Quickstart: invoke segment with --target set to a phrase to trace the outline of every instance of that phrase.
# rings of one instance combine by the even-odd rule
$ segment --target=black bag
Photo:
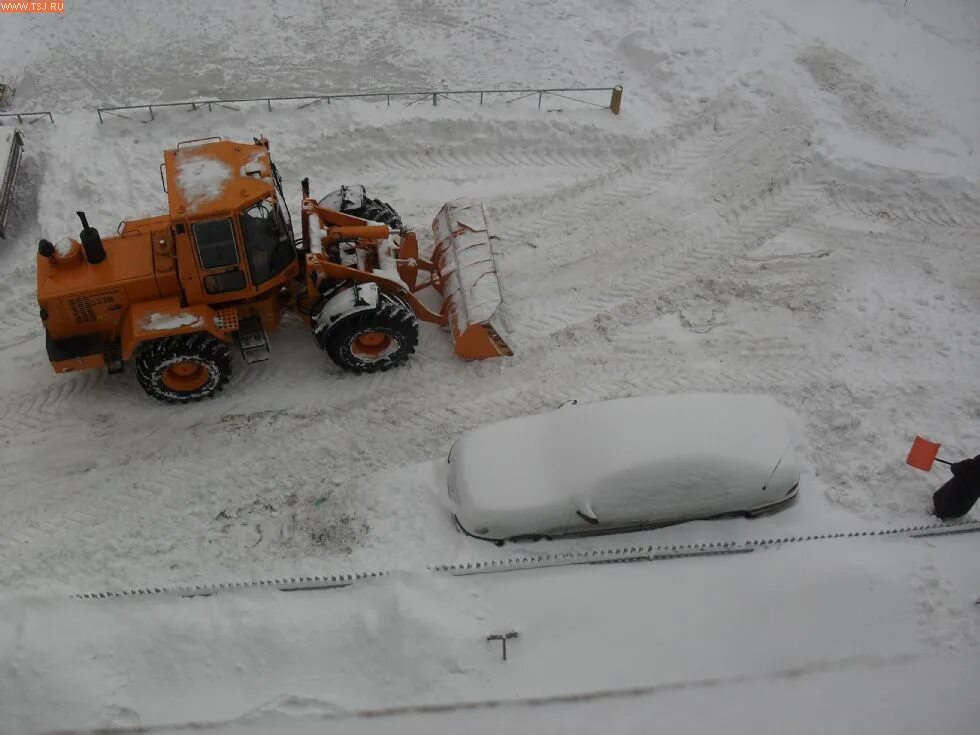
[[[959,518],[965,515],[969,512],[980,497],[980,454],[977,457],[949,465],[954,477],[933,494],[933,499],[935,515],[944,520]]]

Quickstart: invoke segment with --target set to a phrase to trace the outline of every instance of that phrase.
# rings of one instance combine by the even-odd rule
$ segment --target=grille
[[[225,308],[217,311],[215,319],[215,323],[219,330],[229,332],[235,331],[239,329],[239,317],[237,309],[233,308]]]
[[[93,305],[88,297],[78,297],[69,300],[68,304],[74,318],[77,323],[85,323],[95,321],[96,319]]]

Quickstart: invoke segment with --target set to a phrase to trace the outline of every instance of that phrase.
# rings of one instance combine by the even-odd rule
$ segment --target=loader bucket
[[[21,160],[23,148],[23,137],[21,132],[15,128],[11,129],[0,128],[0,238],[6,237],[6,223],[12,203],[16,179]]]
[[[455,354],[465,359],[480,359],[513,354],[505,339],[505,327],[500,309],[502,296],[482,203],[456,199],[444,205],[432,223],[435,245],[432,256],[433,272],[432,284],[444,296],[443,309],[453,336]]]

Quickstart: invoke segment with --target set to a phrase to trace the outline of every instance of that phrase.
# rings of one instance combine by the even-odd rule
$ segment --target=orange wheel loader
[[[510,354],[499,312],[501,294],[482,204],[459,200],[447,203],[433,220],[434,246],[428,259],[420,256],[417,238],[389,205],[368,197],[361,186],[344,187],[319,201],[310,197],[308,179],[302,181],[299,238],[284,200],[281,178],[270,156],[268,139],[256,137],[251,144],[213,139],[186,141],[165,152],[160,174],[169,203],[169,214],[121,222],[115,236],[103,238],[79,211],[82,228],[78,239],[40,240],[37,259],[37,294],[49,358],[56,373],[92,368],[120,374],[129,366],[146,393],[165,402],[184,403],[214,395],[228,381],[232,370],[231,345],[236,343],[246,364],[269,358],[268,332],[277,328],[286,309],[299,313],[318,346],[341,368],[357,373],[387,370],[406,361],[418,345],[419,320],[444,326],[451,334],[459,358],[478,359]],[[417,296],[430,286],[441,295],[441,308],[432,311]]]

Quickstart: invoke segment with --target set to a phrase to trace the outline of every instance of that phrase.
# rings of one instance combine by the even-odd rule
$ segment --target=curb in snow
[[[952,523],[938,523],[896,528],[758,539],[741,542],[711,542],[694,544],[623,547],[512,558],[429,566],[426,571],[461,576],[560,566],[666,560],[699,556],[714,556],[742,554],[789,544],[860,537],[907,536],[913,538],[980,532],[980,522],[961,521]],[[390,572],[386,570],[340,575],[294,577],[200,585],[140,588],[136,589],[73,594],[76,599],[102,599],[166,594],[184,597],[210,596],[220,592],[258,588],[271,588],[281,591],[315,590],[348,587],[358,581],[388,576]]]

